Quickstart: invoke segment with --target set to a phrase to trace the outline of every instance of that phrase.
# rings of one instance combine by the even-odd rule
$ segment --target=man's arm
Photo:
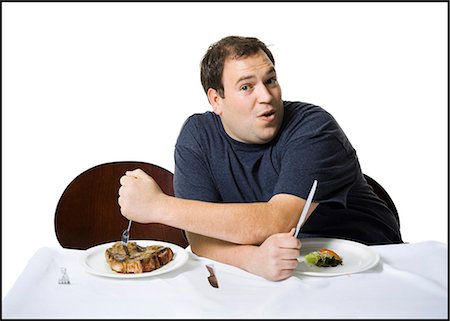
[[[263,242],[260,246],[250,245],[240,245],[188,232],[187,235],[192,251],[197,255],[210,258],[217,261],[238,267],[246,271],[263,277],[269,280],[276,281],[284,279],[291,276],[298,264],[297,257],[299,256],[301,244],[299,240],[293,236],[295,230],[294,228],[288,233],[278,233],[271,236]]]
[[[129,219],[142,223],[160,223],[179,228],[197,234],[237,244],[260,245],[271,235],[282,232],[288,232],[297,224],[299,216],[306,201],[296,196],[285,194],[274,195],[268,202],[242,203],[214,203],[182,199],[164,194],[157,184],[151,177],[141,170],[138,169],[127,173],[120,180],[121,186],[119,190],[119,203],[122,214]],[[309,212],[309,216],[317,205],[313,203]]]

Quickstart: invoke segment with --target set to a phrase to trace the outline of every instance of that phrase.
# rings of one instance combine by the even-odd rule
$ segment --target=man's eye
[[[251,88],[250,87],[249,85],[243,85],[243,87],[242,85],[240,89],[243,91],[247,91]]]
[[[277,83],[277,79],[275,78],[271,78],[267,80],[266,83],[270,85],[272,84],[276,84]]]

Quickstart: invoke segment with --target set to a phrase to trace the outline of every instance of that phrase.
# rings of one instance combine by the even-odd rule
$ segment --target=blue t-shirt
[[[220,117],[211,112],[195,114],[188,118],[182,128],[175,147],[174,189],[176,197],[213,202],[234,203],[268,201],[274,195],[282,193],[291,194],[306,199],[314,180],[319,180],[314,199],[319,205],[304,225],[298,237],[332,237],[349,239],[368,244],[385,244],[402,242],[398,223],[394,215],[382,200],[377,197],[363,176],[356,153],[343,131],[332,116],[321,107],[305,103],[284,101],[285,112],[281,129],[273,140],[265,144],[247,144],[234,140],[225,132]]]

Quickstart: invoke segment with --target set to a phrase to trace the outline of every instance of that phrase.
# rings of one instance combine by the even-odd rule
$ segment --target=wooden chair
[[[128,161],[130,162],[114,162],[102,164],[89,169],[77,176],[67,187],[63,193],[57,205],[54,224],[57,238],[62,247],[74,249],[86,249],[96,245],[120,240],[122,232],[127,228],[128,220],[121,215],[118,203],[118,190],[120,186],[120,178],[126,171],[140,168],[153,177],[166,194],[174,195],[173,186],[173,173],[159,166],[143,162]],[[144,224],[133,222],[130,232],[130,240],[148,239],[168,242],[176,244],[184,248],[188,246],[188,242],[183,233],[180,229],[156,223]]]
[[[395,205],[393,201],[386,190],[382,187],[383,186],[376,181],[376,180],[365,174],[364,175],[365,179],[372,188],[377,196],[383,200],[391,211],[392,211],[400,227],[400,221],[398,212]]]

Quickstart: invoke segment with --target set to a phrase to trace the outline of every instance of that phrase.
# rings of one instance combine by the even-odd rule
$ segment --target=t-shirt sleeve
[[[292,194],[306,199],[314,180],[318,180],[318,184],[314,200],[322,203],[329,202],[334,202],[345,206],[347,195],[356,178],[359,167],[355,151],[342,130],[333,117],[325,111],[321,110],[309,114],[296,123],[292,124],[291,128],[292,134],[286,136],[285,146],[282,158],[279,178],[274,190],[274,194],[285,193]]]
[[[202,151],[201,135],[199,135],[197,125],[194,117],[190,117],[185,123],[182,128],[175,147],[175,153],[174,190],[175,196],[180,198],[214,202],[221,200],[210,173],[209,165]]]

